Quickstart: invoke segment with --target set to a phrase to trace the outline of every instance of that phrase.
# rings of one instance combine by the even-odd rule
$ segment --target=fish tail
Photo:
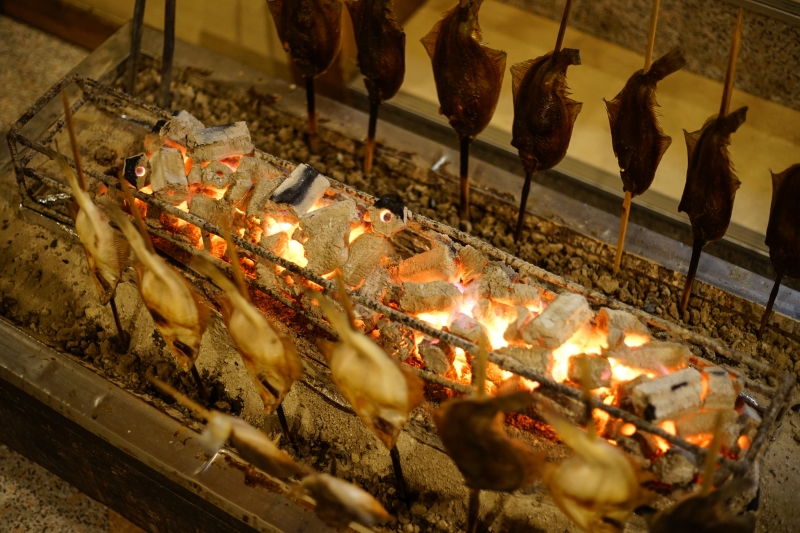
[[[687,63],[681,51],[680,47],[675,47],[664,55],[656,60],[652,65],[647,74],[651,81],[656,82],[661,81],[669,75],[685,67]]]

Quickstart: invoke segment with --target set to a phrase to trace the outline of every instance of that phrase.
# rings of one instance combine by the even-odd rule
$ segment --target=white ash
[[[354,226],[359,223],[359,216],[355,201],[347,200],[314,211],[301,217],[299,226],[306,238],[304,244],[305,256],[308,261],[307,268],[318,274],[326,274],[344,266],[349,256],[349,239],[350,233]]]
[[[552,351],[541,348],[528,348],[512,346],[507,346],[494,351],[499,355],[507,356],[543,375],[547,375],[551,372],[553,364]]]
[[[626,335],[632,334],[649,339],[650,335],[648,327],[644,324],[636,317],[627,312],[609,309],[604,307],[599,310],[596,317],[596,323],[598,330],[606,336],[608,340],[608,345],[611,350],[622,345]]]
[[[349,257],[342,271],[345,282],[352,287],[359,287],[376,266],[385,266],[396,262],[396,252],[393,244],[384,236],[372,233],[364,233],[355,239],[350,245]]]
[[[211,162],[239,155],[249,154],[254,151],[254,146],[251,140],[250,134],[245,122],[239,122],[190,131],[187,135],[188,154],[195,162]]]
[[[281,184],[285,178],[272,178],[256,177],[254,186],[247,205],[246,216],[249,217],[263,218],[270,200],[271,196],[274,192]]]
[[[438,341],[429,339],[424,339],[418,346],[418,353],[429,371],[439,374],[444,374],[448,372],[452,365],[452,356],[449,357],[447,352],[440,347]]]
[[[489,340],[488,333],[485,327],[472,317],[462,313],[458,313],[447,329],[454,335],[462,338],[477,345],[484,343],[488,346]]]
[[[374,301],[383,302],[385,295],[391,284],[391,277],[388,270],[381,265],[376,265],[365,278],[363,283],[359,289],[359,294],[364,297],[372,299]]]
[[[276,167],[270,163],[258,157],[248,156],[242,156],[239,161],[237,171],[249,173],[254,182],[261,179],[270,180],[283,176],[283,173]]]
[[[403,293],[399,302],[401,308],[406,312],[413,315],[424,313],[444,313],[452,315],[462,306],[462,294],[453,284],[443,281],[432,281],[425,283],[408,282],[403,284]]]
[[[509,323],[504,333],[504,339],[511,344],[524,344],[524,340],[522,337],[522,328],[533,319],[533,314],[526,307],[520,306],[514,307],[516,314],[516,318]]]
[[[489,262],[476,280],[468,286],[467,291],[470,294],[475,294],[479,298],[495,299],[493,297],[501,297],[507,295],[508,288],[512,281],[506,270],[497,262]]]
[[[629,348],[623,344],[617,350],[604,350],[604,355],[614,359],[620,363],[636,370],[654,372],[659,374],[669,371],[682,369],[687,367],[692,354],[688,347],[684,344],[669,342],[653,341],[639,347]]]
[[[677,435],[685,439],[700,436],[707,438],[709,443],[715,431],[717,421],[721,416],[722,426],[722,431],[721,433],[723,446],[731,447],[737,439],[739,435],[739,427],[737,423],[739,415],[734,409],[726,409],[724,410],[704,410],[691,413],[679,418],[675,419],[675,426],[677,431]]]
[[[230,206],[213,198],[200,194],[195,194],[191,199],[189,206],[189,212],[208,221],[209,222],[220,227],[231,227],[233,217]]]
[[[718,367],[707,367],[700,370],[706,380],[707,393],[706,391],[703,407],[706,409],[732,409],[741,390],[741,386],[736,379],[735,381],[725,369]]]
[[[330,186],[330,182],[315,169],[305,164],[299,164],[287,179],[281,183],[271,196],[271,201],[277,204],[288,204],[298,216],[302,216],[309,212],[316,202],[322,198]]]
[[[230,177],[233,172],[230,167],[218,161],[215,161],[208,164],[202,171],[202,184],[219,189],[222,189],[230,184]]]
[[[611,386],[611,367],[609,361],[605,357],[596,355],[580,355],[569,358],[568,363],[568,379],[573,383],[579,385],[585,381],[589,389],[593,390],[598,388]]]
[[[658,421],[674,418],[698,409],[702,404],[702,375],[693,368],[687,368],[677,372],[639,384],[632,390],[630,395],[637,415],[648,421]]]
[[[542,295],[545,293],[543,288],[521,283],[514,283],[503,289],[495,292],[491,297],[492,300],[506,305],[515,306],[540,306],[542,302]]]
[[[262,247],[279,256],[285,252],[288,244],[289,238],[285,232],[279,232],[269,236],[262,236],[258,244]]]
[[[250,175],[245,172],[235,171],[229,177],[229,185],[225,193],[223,198],[227,203],[233,207],[237,207],[244,202],[246,196],[253,187],[253,182]]]
[[[592,319],[593,313],[586,300],[583,296],[571,293],[563,293],[558,296],[545,308],[543,312],[522,328],[522,334],[524,341],[533,346],[539,346],[554,349],[559,347],[572,337]]]
[[[200,164],[196,164],[193,163],[187,176],[187,181],[190,186],[194,185],[198,185],[203,183],[203,169]]]
[[[454,279],[457,272],[457,268],[452,248],[447,244],[438,241],[434,241],[430,250],[413,256],[401,262],[398,267],[398,276],[403,282],[449,281]]]
[[[457,255],[457,259],[460,265],[460,276],[462,283],[469,284],[480,274],[488,263],[487,257],[469,244],[460,248]]]
[[[189,194],[184,162],[180,149],[164,147],[154,153],[151,160],[152,171],[150,179],[154,197],[174,205],[178,205],[187,199]]]
[[[669,450],[655,461],[652,468],[654,474],[663,482],[670,485],[682,485],[690,483],[694,478],[698,471],[696,466],[686,453],[674,448]]]
[[[393,236],[405,229],[407,222],[407,209],[403,208],[403,212],[402,216],[398,216],[398,214],[387,208],[380,208],[373,205],[367,209],[371,225],[374,233],[389,237]]]
[[[187,136],[192,132],[205,129],[205,125],[185,110],[181,110],[175,112],[171,118],[162,126],[158,132],[160,136],[171,140],[185,147],[187,146]]]

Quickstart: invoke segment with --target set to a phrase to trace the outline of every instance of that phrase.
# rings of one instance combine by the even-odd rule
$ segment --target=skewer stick
[[[167,109],[170,107],[171,99],[171,92],[170,87],[171,83],[175,43],[176,0],[166,0],[165,8],[164,27],[164,43],[162,57],[161,80],[161,102],[162,108]]]
[[[212,412],[197,403],[190,398],[181,393],[171,386],[157,378],[151,375],[147,375],[147,380],[164,393],[174,398],[177,402],[185,407],[190,409],[200,416],[207,420],[210,419]]]
[[[660,0],[654,0],[651,19],[651,22],[647,46],[645,54],[645,62],[643,72],[646,73],[650,69],[652,62],[652,58],[654,47],[654,43],[656,34],[658,17],[660,4]]]
[[[347,316],[350,326],[354,331],[358,330],[354,308],[349,296],[346,286],[340,271],[337,270],[335,275],[337,286],[337,290],[339,294],[339,300]]]
[[[411,504],[411,497],[402,469],[401,460],[399,452],[396,445],[390,450],[390,455],[397,484],[401,497],[408,507],[410,508]]]
[[[484,398],[486,395],[485,384],[486,386],[486,373],[488,361],[488,353],[485,340],[479,343],[479,348],[472,365],[473,371],[473,396],[478,399]],[[469,488],[469,492],[466,533],[475,533],[477,529],[480,505],[480,489]]]
[[[762,318],[758,335],[758,340],[761,340],[767,324],[771,315],[773,306],[779,291],[783,274],[783,270],[777,271],[777,276],[771,292],[769,298],[767,305]]]
[[[315,99],[314,77],[308,75],[305,79],[306,86],[307,106],[309,137],[309,146],[312,151],[313,152],[317,151],[318,146],[317,139],[317,121]]]
[[[65,118],[74,159],[76,165],[78,181],[83,191],[87,191],[87,186],[84,174],[83,172],[81,159],[78,147],[78,143],[73,121],[73,118],[66,92],[64,88],[62,88],[61,93],[65,114]]]
[[[290,446],[294,447],[294,439],[292,434],[289,428],[286,416],[282,404],[279,404],[276,411],[283,435],[287,442]]]
[[[470,205],[469,200],[469,149],[472,139],[468,137],[460,139],[460,203],[459,216],[462,227],[461,229],[465,230],[469,223],[470,217],[469,209]]]
[[[375,144],[375,139],[377,123],[378,113],[380,105],[380,100],[376,101],[371,101],[370,104],[368,132],[365,149],[364,168],[364,174],[369,175],[372,169]]]
[[[155,250],[145,223],[139,210],[135,203],[135,200],[129,188],[130,186],[125,179],[120,177],[119,180],[125,201],[128,205],[132,216],[149,252],[155,254]]]
[[[249,302],[251,301],[248,288],[246,283],[244,274],[242,270],[237,248],[232,238],[229,228],[223,226],[221,229],[221,235],[226,242],[226,254],[231,262],[234,280],[237,287],[242,296]]]
[[[620,224],[620,228],[613,270],[613,274],[615,275],[619,272],[621,263],[630,212],[632,198],[632,194],[630,191],[626,191],[623,203]]]
[[[736,66],[741,42],[741,37],[743,21],[743,8],[740,8],[732,38],[730,48],[724,88],[720,108],[719,117],[723,117],[727,115],[729,111],[732,95],[735,77]]]
[[[519,211],[517,224],[514,239],[515,243],[519,242],[523,230],[526,211],[526,206],[530,190],[532,180],[533,172],[526,171],[525,181],[523,187],[521,195],[521,203]]]
[[[109,301],[109,305],[111,309],[117,331],[117,343],[118,351],[123,354],[127,352],[128,345],[130,340],[129,336],[122,326],[115,300],[115,296],[112,296]]]
[[[572,0],[567,0],[564,10],[556,42],[554,49],[554,55],[561,50],[564,38],[570,11],[571,10]]]
[[[708,495],[711,491],[713,484],[714,473],[717,463],[717,458],[719,454],[722,442],[723,419],[721,413],[716,416],[713,438],[705,457],[704,468],[701,488],[699,492],[700,496]]]
[[[693,245],[691,260],[681,300],[681,304],[680,307],[681,313],[685,312],[691,295],[692,289],[696,274],[702,249],[705,243],[699,239],[695,239]]]
[[[193,364],[190,372],[194,380],[201,398],[206,402],[209,402],[210,396],[207,390],[197,369],[196,365]]]
[[[468,511],[466,533],[476,533],[479,515],[480,501],[480,489],[469,489]]]
[[[127,76],[127,94],[134,96],[135,88],[135,83],[138,71],[141,44],[143,28],[143,23],[146,0],[136,0],[131,28],[131,40],[129,60]]]

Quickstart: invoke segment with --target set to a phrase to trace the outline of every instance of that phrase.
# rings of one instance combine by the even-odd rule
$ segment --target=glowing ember
[[[351,231],[349,238],[349,243],[352,244],[355,239],[361,235],[365,233],[366,229],[364,225],[362,224],[357,227]]]
[[[146,169],[145,167],[140,165],[136,167],[135,172],[136,176],[139,177],[143,177],[146,173]]]
[[[630,423],[626,423],[620,428],[619,433],[622,435],[630,437],[636,433],[637,429],[635,425]]]
[[[737,440],[738,445],[741,450],[745,450],[749,449],[751,443],[749,437],[746,435],[741,435]]]

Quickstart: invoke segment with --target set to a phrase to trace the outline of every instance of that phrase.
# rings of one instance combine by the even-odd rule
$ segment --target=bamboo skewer
[[[62,88],[61,92],[63,107],[64,105],[65,118],[71,146],[77,170],[78,183],[83,191],[87,191],[87,186],[85,176],[83,170],[73,119],[66,90]],[[109,303],[117,331],[117,347],[120,353],[126,353],[129,340],[129,336],[124,329],[121,322],[115,300],[115,294],[110,297]]]
[[[364,175],[370,175],[373,165],[376,131],[378,114],[381,101],[371,101],[369,115],[368,134],[365,147],[364,168]]]
[[[626,190],[622,208],[619,236],[613,268],[613,274],[617,275],[620,269],[630,211],[632,199],[632,193]],[[660,0],[654,0],[648,39],[645,54],[645,59],[643,73],[647,73],[652,65],[652,58],[657,28],[658,17],[660,5]]]
[[[733,91],[735,77],[736,65],[741,42],[741,37],[744,9],[740,8],[731,41],[725,82],[723,91],[718,119],[724,117],[728,114]],[[690,265],[681,300],[681,312],[685,311],[688,305],[699,262],[703,247],[706,243],[699,240],[695,239],[693,246],[692,256],[690,261]]]
[[[525,181],[523,186],[517,223],[514,238],[514,242],[519,242],[524,226],[524,222],[527,202],[530,190],[532,179],[536,171],[531,172],[526,171]],[[572,0],[567,0],[562,17],[553,53],[554,56],[561,51],[563,44],[569,16],[571,10]]]
[[[176,0],[166,0],[164,21],[164,43],[162,56],[161,77],[161,105],[163,109],[169,109],[171,102],[171,83],[175,44],[175,29],[176,7]]]

